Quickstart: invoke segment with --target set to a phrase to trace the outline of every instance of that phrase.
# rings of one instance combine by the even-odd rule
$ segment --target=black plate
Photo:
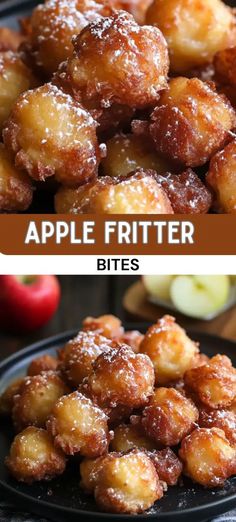
[[[156,519],[167,522],[180,521],[203,521],[236,507],[236,477],[227,481],[224,488],[211,490],[204,489],[185,479],[184,487],[171,487],[161,500],[148,512],[144,515],[133,516],[129,515],[111,515],[98,512],[95,504],[91,497],[87,497],[79,488],[79,466],[77,458],[72,459],[68,466],[66,473],[61,477],[48,483],[43,482],[34,484],[30,486],[17,482],[10,477],[4,465],[4,460],[9,450],[10,443],[14,435],[10,424],[6,423],[1,429],[0,434],[0,484],[12,494],[12,500],[20,502],[28,510],[50,518],[55,521],[95,520],[95,518],[99,520],[139,520]],[[47,352],[52,354],[68,340],[78,332],[71,331],[50,338],[34,344],[10,357],[0,364],[0,394],[12,380],[24,374],[28,365],[32,359]],[[196,334],[190,334],[193,339],[200,341],[202,351],[211,357],[216,353],[223,353],[229,356],[236,366],[236,344],[218,337],[200,333]],[[145,326],[141,329],[145,331]]]

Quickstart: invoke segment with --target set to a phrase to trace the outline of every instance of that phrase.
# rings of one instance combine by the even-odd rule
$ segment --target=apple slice
[[[170,287],[174,277],[176,277],[172,275],[148,275],[142,277],[143,283],[147,291],[150,295],[160,299],[166,300],[170,300]]]
[[[220,309],[224,305],[228,298],[229,294],[230,284],[229,277],[225,275],[184,275],[182,276],[177,276],[172,282],[170,290],[170,293],[173,303],[178,310],[188,316],[199,318],[203,318]]]

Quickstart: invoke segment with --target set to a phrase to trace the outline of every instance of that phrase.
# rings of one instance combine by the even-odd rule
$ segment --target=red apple
[[[35,330],[45,324],[52,316],[55,312],[58,306],[60,298],[60,286],[57,278],[53,275],[28,276],[0,275],[0,328],[5,330],[17,332],[27,332]]]

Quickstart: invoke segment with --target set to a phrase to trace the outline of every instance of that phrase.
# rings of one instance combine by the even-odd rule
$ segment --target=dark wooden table
[[[107,313],[112,313],[119,316],[124,321],[128,320],[128,316],[124,310],[122,304],[122,299],[126,290],[137,278],[130,276],[104,276],[59,276],[61,286],[62,296],[60,305],[58,311],[49,323],[44,327],[28,335],[16,335],[0,333],[0,359],[7,357],[16,351],[32,343],[47,337],[70,329],[79,328],[83,318],[89,315],[95,316]]]

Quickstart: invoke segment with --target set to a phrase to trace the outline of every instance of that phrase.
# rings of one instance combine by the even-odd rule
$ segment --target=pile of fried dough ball
[[[69,457],[78,456],[78,482],[88,495],[94,495],[96,503],[101,511],[113,513],[143,513],[162,497],[169,487],[179,484],[183,487],[182,474],[206,488],[222,487],[227,479],[236,474],[236,370],[227,356],[218,354],[210,358],[200,352],[198,344],[190,339],[173,317],[165,315],[149,328],[144,336],[138,331],[125,331],[117,317],[110,315],[105,315],[97,318],[87,317],[76,337],[59,350],[57,358],[48,354],[33,360],[29,365],[27,375],[12,383],[0,397],[0,415],[11,416],[17,434],[12,443],[6,462],[10,474],[17,480],[30,484],[35,481],[49,480],[63,473]]]
[[[3,141],[0,145],[0,212],[26,211],[38,194],[50,195],[56,213],[83,214],[153,214],[236,213],[236,11],[219,0],[46,0],[35,8],[29,18],[21,20],[21,28],[19,32],[4,28],[0,28],[0,130]]]

